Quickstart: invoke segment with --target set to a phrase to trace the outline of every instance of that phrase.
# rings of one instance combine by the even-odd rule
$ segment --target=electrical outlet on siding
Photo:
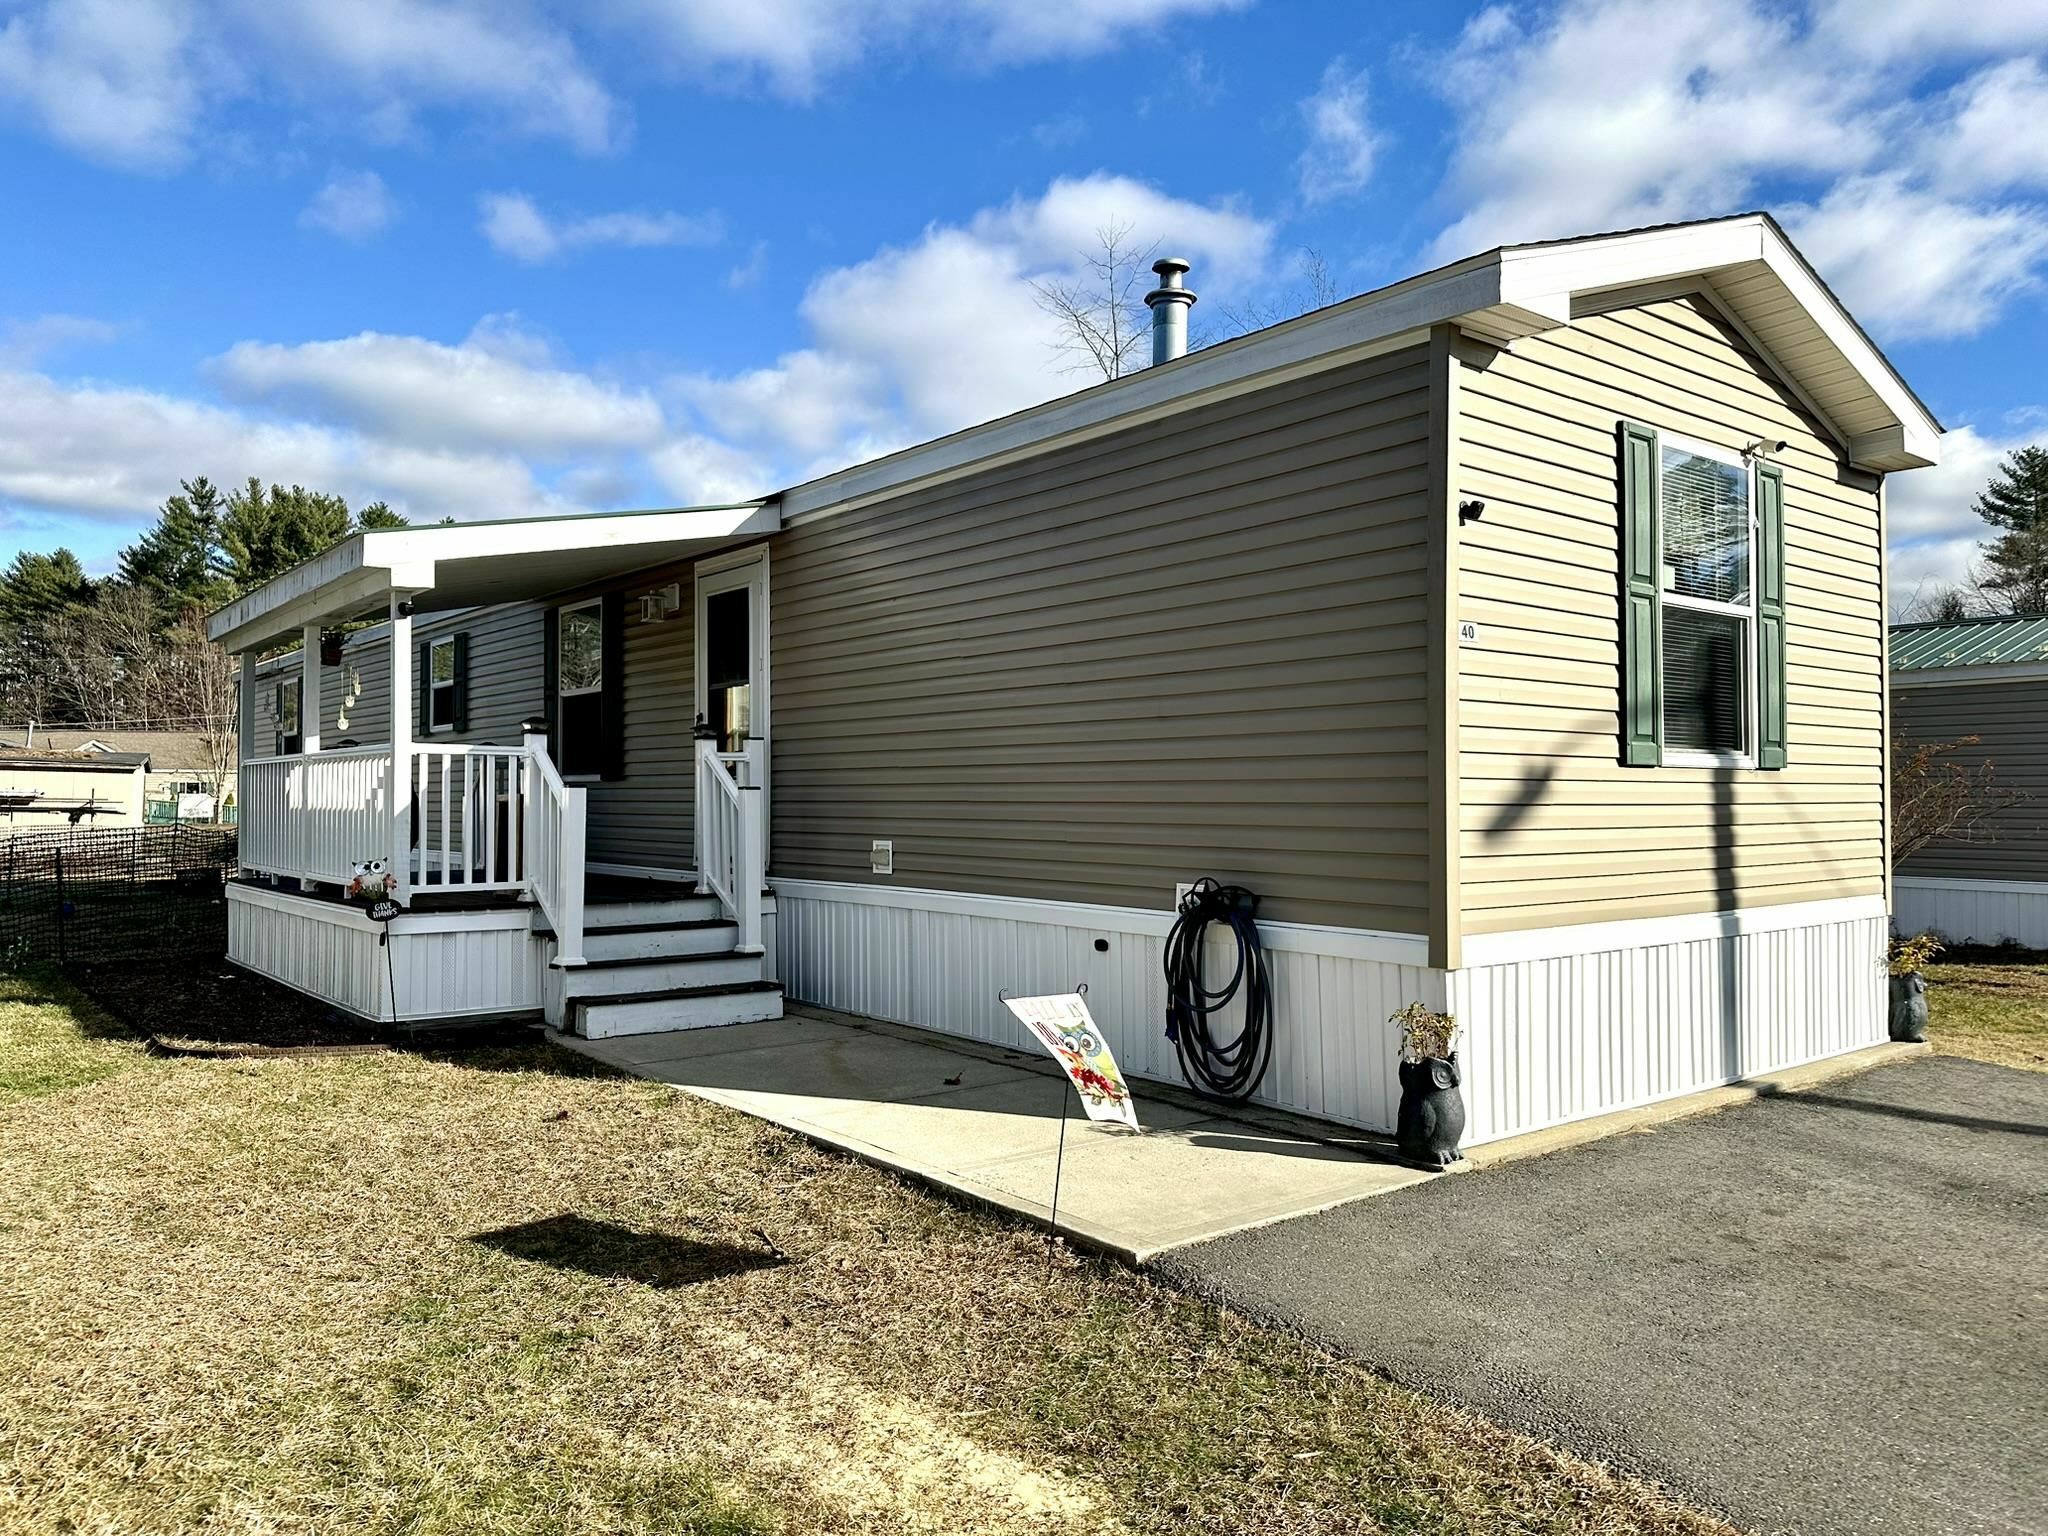
[[[1192,883],[1177,883],[1175,887],[1174,900],[1174,910],[1177,912],[1192,890]]]
[[[871,847],[871,873],[886,875],[893,873],[893,840],[873,840]]]

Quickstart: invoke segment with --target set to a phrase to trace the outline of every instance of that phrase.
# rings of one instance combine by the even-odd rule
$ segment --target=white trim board
[[[1900,889],[1918,891],[1951,891],[2019,895],[2048,896],[2048,881],[2023,881],[1899,875],[1895,877],[1895,886]]]
[[[1883,895],[1872,895],[1654,918],[1633,919],[1464,936],[1463,944],[1464,969],[1623,950],[1651,948],[1706,939],[1794,929],[1889,915]]]
[[[770,878],[771,890],[799,899],[822,900],[1142,935],[1163,938],[1169,933],[1177,916],[1172,910],[1135,908],[844,882]],[[1428,962],[1427,936],[1261,920],[1258,927],[1266,949],[1317,954],[1427,968]]]

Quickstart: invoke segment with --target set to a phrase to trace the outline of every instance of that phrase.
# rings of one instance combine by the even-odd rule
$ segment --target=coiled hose
[[[1184,896],[1165,944],[1164,968],[1168,994],[1166,1036],[1175,1045],[1186,1082],[1205,1096],[1238,1103],[1258,1088],[1270,1062],[1272,1033],[1270,976],[1255,919],[1259,897],[1246,887],[1221,885],[1205,876]],[[1214,991],[1203,986],[1201,963],[1205,935],[1211,923],[1227,924],[1235,939],[1236,962],[1228,982]],[[1243,1026],[1232,1039],[1219,1039],[1210,1022],[1240,995],[1244,997]]]

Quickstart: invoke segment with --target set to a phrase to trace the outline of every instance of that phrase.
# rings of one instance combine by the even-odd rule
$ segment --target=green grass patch
[[[90,1084],[126,1070],[145,1059],[140,1043],[53,972],[0,973],[0,1103],[57,1092]]]
[[[2022,950],[1979,949],[1951,951],[1949,959],[1925,969],[1929,989],[1930,1041],[1943,1052],[2036,1071],[2048,1071],[2048,953]]]

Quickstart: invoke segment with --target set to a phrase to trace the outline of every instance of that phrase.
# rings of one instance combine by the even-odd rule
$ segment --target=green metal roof
[[[2048,613],[1901,624],[1891,627],[1889,641],[1889,666],[1895,672],[2048,662]]]

